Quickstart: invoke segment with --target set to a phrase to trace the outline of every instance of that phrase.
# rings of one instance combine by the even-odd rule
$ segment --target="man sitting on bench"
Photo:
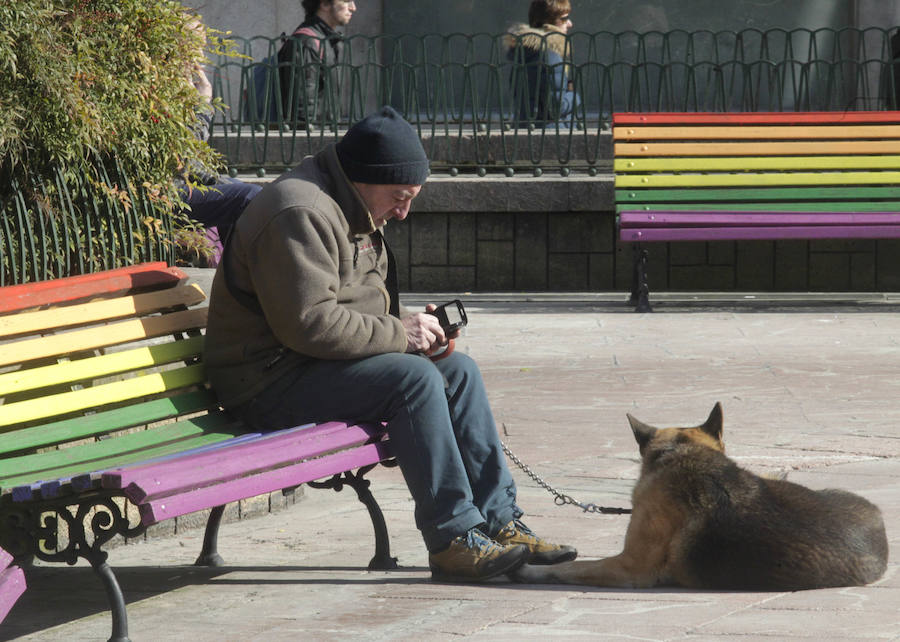
[[[235,225],[212,286],[204,362],[211,382],[223,405],[255,429],[266,430],[337,419],[354,422],[386,422],[392,447],[415,504],[415,519],[426,543],[433,578],[452,581],[480,581],[514,571],[524,563],[553,564],[576,558],[576,549],[544,541],[522,524],[514,482],[507,467],[479,369],[469,357],[456,351],[438,362],[425,358],[458,334],[445,335],[435,315],[410,312],[398,305],[396,267],[381,231],[388,219],[406,219],[411,202],[427,179],[429,164],[417,132],[393,109],[386,107],[355,124],[338,143],[329,146],[262,190]]]

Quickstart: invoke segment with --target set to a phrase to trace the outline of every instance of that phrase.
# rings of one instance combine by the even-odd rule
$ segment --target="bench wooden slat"
[[[900,141],[888,141],[872,141],[782,142],[711,142],[689,143],[685,142],[663,143],[614,143],[614,152],[616,156],[740,156],[781,155],[791,156],[802,155],[824,155],[835,154],[839,155],[860,154],[900,154]]]
[[[201,363],[86,388],[27,400],[0,406],[0,431],[5,427],[62,415],[82,410],[88,410],[124,401],[162,393],[195,384],[202,384],[205,380],[205,372]]]
[[[728,212],[704,211],[665,211],[648,213],[643,211],[621,211],[619,223],[621,227],[654,227],[735,226],[787,226],[808,225],[812,226],[853,225],[900,225],[900,212],[839,213],[777,212],[754,212],[733,210]]]
[[[208,443],[195,447],[127,463],[120,461],[121,465],[113,470],[119,470],[135,468],[142,468],[165,462],[182,459],[194,455],[232,447],[239,444],[258,439],[264,435],[261,433],[242,433],[228,439]],[[73,489],[77,491],[82,491],[101,487],[103,477],[111,471],[108,467],[72,476],[69,480]],[[300,428],[309,426],[305,425]]]
[[[377,463],[392,456],[388,442],[378,442],[349,450],[265,472],[180,494],[149,501],[138,506],[142,524],[149,525],[167,519],[246,498],[280,490],[284,488],[331,476],[338,473]]]
[[[613,139],[617,141],[652,140],[686,140],[690,141],[721,140],[789,140],[794,141],[807,139],[816,140],[830,140],[893,139],[900,138],[900,128],[893,125],[844,124],[837,126],[829,124],[808,126],[802,125],[783,126],[779,125],[765,126],[746,125],[736,126],[671,126],[667,127],[641,126],[627,126],[614,128]]]
[[[0,374],[0,395],[4,395],[66,383],[72,383],[180,361],[201,354],[203,343],[203,336],[196,336],[184,340],[150,346],[46,366]]]
[[[140,319],[116,322],[105,325],[0,345],[0,366],[23,363],[33,360],[102,348],[137,340],[157,337],[191,330],[205,326],[208,312],[207,307],[186,310]]]
[[[775,123],[782,124],[805,123],[900,123],[900,112],[892,111],[846,111],[842,112],[826,111],[815,112],[746,112],[732,113],[710,112],[656,112],[652,113],[636,112],[618,112],[613,115],[613,125],[632,125],[677,123],[716,124],[754,124]]]
[[[4,455],[101,435],[112,431],[144,425],[170,418],[193,413],[217,407],[218,403],[214,394],[209,390],[204,389],[130,405],[89,415],[67,419],[0,434],[0,455]]]
[[[670,228],[666,229],[654,228],[624,228],[620,230],[620,240],[632,242],[691,241],[752,240],[777,240],[800,239],[808,240],[825,239],[884,239],[900,237],[900,226],[892,225],[848,226],[826,225],[824,226],[803,226],[697,227]]]
[[[24,592],[26,584],[24,573],[20,567],[16,566],[11,566],[0,571],[0,622],[1,624],[15,603]]]
[[[104,473],[102,485],[106,488],[124,488],[126,496],[136,503],[190,489],[230,480],[255,472],[272,469],[305,459],[363,444],[383,431],[382,427],[350,425],[337,422],[329,422],[263,436],[231,447],[214,449],[187,457],[181,457],[136,469]]]
[[[800,168],[807,170],[895,169],[900,169],[900,155],[888,155],[884,156],[788,156],[766,157],[717,157],[623,158],[614,160],[614,172],[660,172],[683,171],[736,171],[775,170],[796,171]]]
[[[107,439],[44,452],[21,456],[8,461],[9,466],[4,465],[0,483],[0,489],[31,485],[42,481],[85,474],[189,449],[205,444],[230,438],[240,433],[243,428],[232,419],[220,413],[215,413],[117,436],[113,439]]]
[[[812,201],[838,201],[842,200],[875,201],[890,199],[900,199],[900,186],[879,186],[862,185],[856,186],[781,187],[735,188],[711,188],[669,189],[661,190],[632,188],[626,189],[620,188],[615,191],[616,203],[635,202],[687,201],[703,202],[710,201],[749,201],[770,202],[784,200],[793,202]]]
[[[15,312],[52,304],[57,305],[72,301],[94,297],[121,294],[133,289],[153,289],[173,286],[187,278],[186,274],[178,268],[170,267],[164,262],[152,262],[100,272],[3,287],[0,299],[0,313]]]
[[[626,211],[633,211],[637,208],[644,212],[665,211],[733,211],[738,207],[742,210],[751,211],[796,211],[837,213],[844,212],[881,212],[886,211],[895,212],[900,211],[900,201],[886,201],[864,202],[857,201],[835,202],[820,201],[807,203],[801,202],[732,202],[703,201],[693,202],[678,202],[667,201],[659,203],[624,203],[616,207],[617,214]]]
[[[34,333],[66,327],[101,322],[129,316],[143,315],[180,306],[189,306],[205,301],[206,295],[196,283],[169,289],[138,295],[99,300],[87,303],[30,312],[23,312],[13,315],[0,316],[0,337],[5,337],[29,333]]]
[[[884,171],[880,172],[796,172],[764,173],[760,172],[695,174],[691,173],[640,175],[616,175],[615,180],[615,188],[641,187],[645,188],[660,187],[673,187],[696,186],[701,187],[758,185],[762,186],[783,185],[830,185],[841,183],[849,185],[872,184],[884,184],[900,182],[900,171]]]

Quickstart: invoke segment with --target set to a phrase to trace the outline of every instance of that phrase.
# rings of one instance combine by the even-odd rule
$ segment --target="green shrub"
[[[221,163],[216,152],[194,136],[196,113],[203,100],[190,84],[190,70],[203,61],[204,38],[187,27],[192,19],[181,3],[170,0],[4,0],[0,5],[0,203],[5,224],[0,229],[3,274],[0,283],[58,276],[66,269],[76,272],[95,266],[110,267],[110,258],[92,255],[111,245],[95,240],[117,226],[127,226],[121,241],[111,246],[120,252],[132,241],[138,249],[168,243],[173,233],[171,210],[178,197],[172,178],[192,161],[214,171]],[[48,225],[67,231],[50,251],[59,254],[43,272],[28,267],[39,258],[24,259],[29,234],[37,234]],[[157,257],[140,251],[111,259],[118,264]],[[93,236],[86,238],[83,229],[68,233],[68,217],[87,223]],[[220,54],[224,43],[213,38],[210,47]],[[73,261],[70,255],[91,254]],[[136,199],[142,201],[135,217]]]

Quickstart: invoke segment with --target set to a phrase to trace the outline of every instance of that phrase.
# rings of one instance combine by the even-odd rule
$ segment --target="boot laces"
[[[471,528],[465,535],[466,546],[481,553],[489,553],[495,551],[503,550],[499,544],[476,528]]]

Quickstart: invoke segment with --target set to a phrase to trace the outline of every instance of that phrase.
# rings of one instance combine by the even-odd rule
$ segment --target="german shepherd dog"
[[[737,466],[724,453],[722,407],[717,403],[705,423],[697,427],[656,429],[627,415],[642,457],[641,473],[632,494],[633,512],[626,533],[624,549],[619,555],[594,561],[577,561],[551,566],[524,566],[513,575],[515,581],[531,583],[559,583],[628,588],[667,586],[721,590],[784,591],[868,584],[880,578],[887,567],[888,545],[880,509],[861,497],[842,490],[812,490],[789,481],[760,477]]]

